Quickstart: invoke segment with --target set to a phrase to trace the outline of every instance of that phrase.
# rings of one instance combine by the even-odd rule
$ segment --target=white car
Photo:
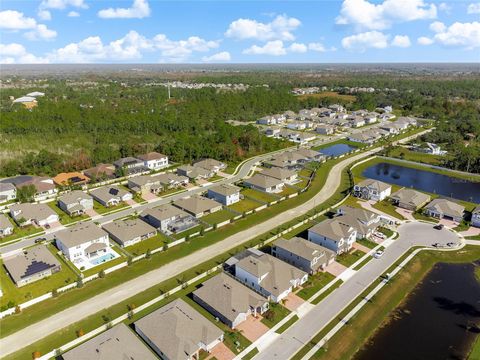
[[[385,239],[386,238],[385,234],[382,233],[377,231],[378,232],[374,232],[374,235],[379,238],[381,239]]]
[[[373,256],[377,259],[383,256],[384,252],[383,250],[377,250]]]

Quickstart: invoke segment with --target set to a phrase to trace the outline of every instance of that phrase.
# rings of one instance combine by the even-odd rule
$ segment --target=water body
[[[357,149],[357,147],[345,144],[337,144],[330,146],[319,150],[320,153],[329,156],[336,156],[344,154]]]
[[[426,277],[414,290],[404,303],[396,309],[394,318],[383,328],[378,331],[367,345],[354,356],[354,360],[366,360],[387,359],[391,360],[462,359],[466,358],[476,337],[480,331],[480,285],[474,275],[474,264],[447,264],[441,263],[436,265]]]
[[[478,203],[480,203],[480,182],[474,182],[428,171],[416,169],[394,164],[382,162],[371,166],[365,169],[362,174],[365,177],[374,179],[406,187],[411,187],[415,189],[445,196],[446,197],[452,197],[456,199]]]

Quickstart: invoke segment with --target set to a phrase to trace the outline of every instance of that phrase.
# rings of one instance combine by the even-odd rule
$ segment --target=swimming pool
[[[113,254],[109,253],[106,254],[101,256],[95,259],[91,260],[90,259],[90,263],[94,266],[95,266],[113,259],[116,257]]]

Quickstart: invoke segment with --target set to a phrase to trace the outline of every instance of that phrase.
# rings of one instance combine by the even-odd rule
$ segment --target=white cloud
[[[468,5],[467,9],[467,13],[470,14],[480,14],[480,2],[478,3],[472,3]]]
[[[441,32],[445,31],[446,27],[442,22],[437,21],[432,23],[431,23],[429,27],[433,32]]]
[[[388,47],[388,36],[381,32],[375,31],[370,31],[346,37],[342,39],[342,46],[348,50],[364,52],[367,48],[371,48],[382,49]]]
[[[37,23],[35,19],[29,17],[25,17],[23,13],[13,10],[6,10],[0,12],[0,28],[14,30],[19,30],[32,29],[36,27]]]
[[[132,6],[129,8],[111,8],[100,10],[97,15],[101,18],[109,19],[118,18],[136,18],[141,19],[150,16],[151,11],[147,0],[134,0]]]
[[[327,51],[323,44],[319,43],[309,43],[308,45],[308,49],[310,50],[319,52],[323,52]]]
[[[293,43],[289,46],[288,51],[290,52],[299,53],[303,53],[307,52],[308,48],[307,45],[300,43]]]
[[[220,41],[208,41],[196,36],[189,37],[185,40],[174,41],[169,39],[165,34],[158,34],[153,39],[153,46],[157,49],[161,50],[161,54],[163,58],[163,61],[168,61],[179,62],[186,61],[193,52],[206,52],[219,46]]]
[[[76,11],[71,11],[66,15],[69,17],[79,17],[80,15],[80,13]]]
[[[434,42],[435,41],[430,38],[424,36],[417,38],[417,43],[425,46],[430,45],[434,43]]]
[[[480,47],[480,22],[463,23],[455,22],[447,28],[444,24],[440,23],[430,27],[436,33],[433,38],[435,42],[445,46],[458,47],[463,47],[469,50]]]
[[[394,46],[399,47],[406,48],[411,46],[411,42],[408,36],[406,35],[396,35],[393,39],[391,45]]]
[[[43,63],[47,63],[49,59],[37,57],[32,54],[28,53],[23,45],[16,43],[12,43],[10,44],[0,44],[0,63],[5,64],[11,64],[20,63],[24,64]]]
[[[24,36],[29,40],[50,40],[54,39],[57,35],[57,32],[53,30],[47,28],[47,26],[42,24],[38,24],[36,28],[33,30],[25,33]]]
[[[39,10],[37,14],[40,19],[46,21],[51,20],[52,17],[50,11],[46,10]]]
[[[81,8],[85,9],[89,7],[88,6],[85,2],[84,0],[43,0],[40,5],[40,9],[53,9],[62,10],[70,6],[73,7]]]
[[[437,7],[433,4],[429,4],[422,0],[385,0],[381,3],[377,4],[371,2],[367,0],[344,0],[341,9],[340,14],[336,19],[336,24],[347,25],[354,25],[359,31],[364,29],[373,30],[383,30],[391,27],[393,23],[436,18],[437,14]]]
[[[444,12],[448,14],[449,14],[452,8],[450,5],[444,2],[443,2],[439,4],[438,7],[439,10]]]
[[[229,61],[231,60],[231,56],[229,52],[225,51],[210,55],[212,56],[206,56],[202,57],[202,61],[207,62],[220,62]]]
[[[295,38],[293,32],[302,24],[298,19],[284,15],[277,15],[271,22],[267,23],[258,22],[256,20],[240,18],[232,22],[225,33],[225,36],[241,40],[248,39],[254,39],[262,41],[276,40],[293,41]]]
[[[273,40],[275,41],[270,41],[268,42],[263,46],[254,45],[249,48],[244,50],[243,52],[244,54],[261,55],[269,55],[276,56],[285,55],[287,52],[285,48],[284,49],[283,41],[279,40]]]

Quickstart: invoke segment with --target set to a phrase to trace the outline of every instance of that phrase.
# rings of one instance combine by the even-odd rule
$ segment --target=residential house
[[[201,168],[205,169],[216,174],[220,171],[221,171],[227,168],[226,164],[217,160],[209,158],[205,158],[207,159],[202,159],[194,162],[193,165],[194,167]]]
[[[472,211],[471,224],[471,225],[476,227],[480,227],[480,206],[478,206]]]
[[[38,245],[33,247],[27,248],[15,255],[4,259],[3,263],[8,273],[17,286],[20,287],[34,282],[51,275],[61,270],[61,266],[59,262],[56,258],[45,245]]]
[[[57,248],[62,251],[65,257],[74,263],[77,263],[85,260],[98,258],[100,256],[105,255],[109,252],[110,248],[108,233],[91,222],[86,222],[84,223],[78,223],[64,230],[59,231],[55,233],[55,240]]]
[[[189,181],[188,177],[179,175],[172,173],[167,173],[150,176],[151,175],[142,175],[130,178],[129,177],[128,184],[128,188],[135,192],[144,194],[151,193],[157,194],[165,190],[187,185]]]
[[[15,204],[10,207],[10,212],[11,216],[15,221],[18,225],[23,226],[34,224],[38,226],[48,226],[54,223],[59,221],[59,215],[51,208],[47,204],[25,203],[21,203],[19,204]]]
[[[130,330],[128,326],[123,323],[119,323],[111,328],[76,347],[62,354],[61,357],[64,360],[156,360],[158,359],[148,347]]]
[[[103,206],[108,207],[119,205],[121,203],[133,199],[133,195],[128,191],[123,189],[116,186],[109,186],[107,185],[90,191],[90,195]]]
[[[336,120],[347,120],[349,116],[348,114],[344,113],[338,113],[335,117]]]
[[[198,223],[195,218],[186,212],[170,204],[165,204],[158,207],[144,210],[140,215],[141,218],[148,223],[158,229],[164,232],[180,232],[197,225]]]
[[[275,137],[280,134],[280,129],[278,128],[269,128],[265,130],[265,135],[269,137]]]
[[[350,120],[350,123],[353,128],[357,128],[365,125],[365,119],[362,117],[355,117],[354,119]]]
[[[272,248],[272,255],[310,274],[312,274],[325,269],[325,267],[332,263],[335,258],[335,252],[331,250],[312,242],[299,237],[294,237],[289,240],[282,238],[280,238],[273,243]]]
[[[396,192],[391,195],[390,197],[394,205],[408,210],[415,211],[423,206],[430,201],[431,197],[428,195],[418,191],[411,189],[406,188],[402,188]]]
[[[113,162],[117,172],[124,172],[124,175],[132,175],[141,173],[149,171],[148,167],[144,165],[144,161],[133,157],[125,157],[117,160]]]
[[[199,167],[197,167],[189,165],[181,165],[183,166],[179,166],[176,170],[178,175],[187,177],[192,180],[195,181],[201,179],[208,179],[215,175],[216,174],[212,171]]]
[[[208,198],[196,195],[191,196],[193,197],[184,198],[174,201],[172,204],[197,218],[213,213],[220,210],[223,208],[222,204],[218,202]]]
[[[331,104],[333,105],[329,105],[328,108],[332,110],[338,112],[336,113],[343,112],[345,111],[345,109],[342,105],[336,104]]]
[[[391,192],[391,185],[377,180],[369,179],[365,179],[359,183],[354,185],[354,195],[363,199],[369,200],[380,201],[384,200],[386,197],[390,196]]]
[[[316,132],[323,135],[330,135],[334,134],[335,130],[335,126],[326,124],[328,125],[318,125],[316,128]]]
[[[283,115],[284,115],[286,119],[296,119],[297,115],[295,112],[291,111],[285,111]]]
[[[261,175],[267,176],[281,181],[282,183],[287,184],[293,184],[297,182],[298,182],[298,175],[296,171],[285,169],[280,168],[276,167],[271,167],[273,168],[269,168],[262,170]]]
[[[243,180],[243,184],[247,187],[268,193],[277,193],[282,192],[284,187],[284,183],[280,180],[269,176],[266,176],[260,173],[254,175],[250,178]]]
[[[306,128],[306,124],[303,122],[292,122],[294,123],[289,123],[287,124],[287,128],[293,130],[305,130]]]
[[[0,204],[3,203],[11,201],[16,199],[17,194],[17,190],[13,183],[0,183]]]
[[[315,161],[320,162],[324,161],[326,157],[322,154],[320,152],[305,148],[302,148],[292,151],[297,157],[297,162],[301,164],[310,163],[308,162]]]
[[[13,234],[14,227],[13,225],[5,214],[1,213],[0,214],[0,238]]]
[[[94,167],[87,169],[83,171],[83,174],[90,178],[92,182],[96,181],[112,179],[116,177],[115,170],[115,166],[112,164],[103,164],[103,163]]]
[[[357,208],[349,206],[342,206],[337,209],[338,218],[341,222],[351,226],[356,230],[357,239],[368,238],[372,236],[374,232],[380,224],[380,215],[371,211],[361,208]]]
[[[308,230],[308,240],[334,251],[337,255],[348,252],[352,247],[357,237],[357,231],[350,225],[343,222],[341,217],[328,219],[317,224]]]
[[[228,184],[223,184],[216,186],[209,189],[207,194],[208,198],[212,199],[226,206],[228,206],[240,201],[240,188],[234,185]]]
[[[59,208],[66,212],[69,216],[76,216],[84,214],[88,210],[93,209],[93,198],[88,194],[80,190],[75,190],[58,197],[58,204]]]
[[[302,144],[305,144],[316,139],[317,138],[315,134],[314,133],[306,132],[302,132],[298,134],[292,141]]]
[[[381,139],[381,135],[377,133],[378,132],[371,130],[367,130],[369,131],[362,131],[364,132],[349,135],[348,140],[355,142],[366,144],[372,144],[377,141]]]
[[[256,121],[257,124],[264,125],[273,125],[277,124],[277,122],[275,118],[271,116],[264,116]]]
[[[111,238],[118,243],[121,247],[125,247],[130,246],[152,237],[157,234],[156,228],[143,221],[139,219],[128,219],[124,220],[117,220],[106,224],[102,226],[104,230],[108,232]]]
[[[392,123],[387,123],[380,126],[380,129],[387,131],[389,135],[392,135],[399,134],[399,128]]]
[[[198,360],[200,357],[200,351],[210,352],[212,348],[223,341],[223,331],[201,315],[193,308],[181,299],[177,299],[147,315],[134,323],[135,330],[139,335],[162,359],[169,360]]]
[[[380,115],[379,114],[379,119],[382,121],[388,121],[394,119],[396,116],[394,114],[388,113],[384,113]]]
[[[233,329],[246,320],[250,315],[255,316],[260,315],[267,311],[269,307],[269,303],[266,298],[253,290],[245,286],[230,275],[223,272],[202,283],[202,286],[193,292],[193,299],[204,308],[221,321],[228,326]]]
[[[69,172],[67,173],[60,173],[56,175],[53,179],[54,183],[59,186],[81,186],[87,184],[90,180],[87,176],[79,172]]]
[[[20,175],[18,176],[2,180],[1,183],[10,183],[14,185],[18,190],[25,186],[32,186],[35,188],[36,192],[34,196],[36,201],[43,200],[53,196],[58,192],[52,178],[45,177],[24,175]]]
[[[137,156],[137,158],[143,161],[143,165],[149,169],[152,170],[158,170],[163,168],[168,167],[169,163],[168,157],[166,155],[156,152],[151,152]]]
[[[368,124],[372,124],[376,122],[377,122],[377,118],[379,114],[377,113],[371,112],[373,113],[370,113],[365,116],[364,115],[365,123]]]
[[[298,168],[305,161],[306,157],[302,154],[296,151],[289,151],[283,153],[279,155],[274,156],[271,160],[264,161],[264,166],[292,169]]]
[[[248,286],[258,291],[266,297],[277,303],[286,298],[291,293],[293,289],[305,283],[308,279],[307,273],[295,267],[268,254],[250,249],[250,254],[239,261],[235,265],[235,277]]]
[[[463,220],[464,213],[465,209],[464,206],[458,204],[452,201],[442,198],[438,198],[433,200],[425,206],[425,211],[426,215],[435,218],[452,220],[459,223]]]

